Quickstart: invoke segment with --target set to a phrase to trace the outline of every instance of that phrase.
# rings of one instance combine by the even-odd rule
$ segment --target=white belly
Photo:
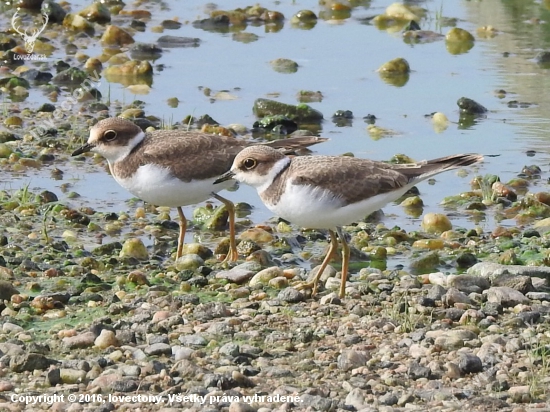
[[[187,182],[182,181],[172,176],[168,169],[159,167],[155,165],[145,165],[139,167],[136,173],[130,178],[122,179],[115,177],[115,180],[123,187],[135,196],[149,203],[159,206],[176,207],[196,204],[204,201],[210,198],[213,194],[232,186],[234,182],[230,181],[214,185],[215,178],[203,180],[194,180]]]
[[[368,215],[380,209],[387,204],[401,197],[413,184],[392,192],[379,195],[362,201],[347,205],[343,204],[342,200],[334,196],[331,192],[310,186],[297,186],[289,183],[277,204],[269,203],[268,199],[262,198],[267,207],[278,216],[304,228],[319,229],[332,229],[336,227],[350,224],[362,220]]]

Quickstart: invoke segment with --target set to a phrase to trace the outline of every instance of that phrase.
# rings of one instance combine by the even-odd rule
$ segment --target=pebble
[[[301,302],[305,300],[305,297],[303,293],[293,288],[287,288],[282,290],[278,293],[277,298],[278,299],[283,302],[292,303],[296,303]]]
[[[259,285],[266,285],[275,278],[279,277],[283,277],[283,273],[282,269],[276,266],[275,266],[264,269],[257,273],[250,279],[249,286],[252,287]]]
[[[524,295],[520,292],[514,289],[507,287],[491,287],[482,293],[487,296],[487,302],[497,303],[505,307],[511,307],[515,306],[519,304],[529,304],[530,300]]]

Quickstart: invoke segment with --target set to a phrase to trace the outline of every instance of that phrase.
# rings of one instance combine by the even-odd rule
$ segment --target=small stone
[[[229,404],[228,412],[255,412],[258,410],[249,404],[244,402],[231,402],[230,406]]]
[[[157,356],[164,355],[171,356],[172,354],[172,349],[170,345],[165,343],[155,343],[153,344],[148,346],[144,348],[144,351],[147,355],[152,356]]]
[[[397,404],[399,398],[393,393],[386,393],[378,398],[380,404],[385,405],[391,406]]]
[[[149,255],[146,248],[141,239],[135,238],[130,238],[132,239],[127,239],[124,243],[119,255],[121,257],[132,257],[139,260],[149,260]]]
[[[199,243],[185,243],[182,250],[182,254],[185,255],[191,254],[192,255],[197,255],[203,259],[207,259],[213,256],[213,251],[207,247]]]
[[[365,404],[365,394],[363,390],[359,388],[353,388],[348,394],[346,397],[345,401],[345,405],[354,407],[356,411],[357,410],[361,410],[364,408]]]
[[[206,265],[204,261],[200,256],[196,254],[186,254],[177,259],[175,263],[176,268],[178,271],[191,270],[195,270],[202,266]]]
[[[473,292],[476,293],[482,293],[482,291],[487,289],[491,286],[488,280],[482,277],[470,275],[448,275],[448,286],[453,287],[464,293],[468,294]]]
[[[98,337],[95,339],[94,344],[97,348],[103,349],[107,348],[111,346],[118,347],[120,344],[116,336],[115,332],[107,329],[103,329]]]
[[[459,303],[472,304],[472,300],[464,293],[455,288],[450,288],[447,292],[442,298],[443,304],[447,307],[451,307],[455,305],[455,303]]]
[[[246,268],[241,267],[237,266],[227,271],[221,271],[216,274],[216,279],[224,279],[236,284],[240,285],[245,283],[253,278],[255,274],[255,272]]]
[[[282,269],[276,266],[274,266],[262,270],[254,275],[250,281],[249,284],[250,287],[253,287],[257,285],[268,285],[269,281],[277,277],[282,277],[283,273]]]
[[[487,296],[487,301],[500,304],[505,307],[511,307],[515,306],[519,304],[530,304],[530,300],[520,292],[514,289],[507,287],[491,287],[482,293]]]
[[[134,43],[135,41],[133,38],[128,32],[121,28],[113,25],[108,25],[105,30],[101,38],[101,41],[103,44],[110,45],[122,46]]]
[[[460,368],[456,363],[451,362],[447,362],[445,366],[446,366],[447,371],[446,376],[451,379],[457,379],[461,377],[462,375]]]
[[[12,371],[16,373],[27,372],[33,372],[36,370],[44,370],[48,369],[50,365],[57,363],[56,361],[46,358],[44,355],[36,353],[26,353],[26,354],[15,356],[11,358],[9,362],[9,366]]]
[[[65,384],[69,384],[84,383],[86,379],[86,371],[73,369],[61,368],[60,371],[60,378],[61,382]]]
[[[414,360],[410,365],[407,371],[408,374],[410,378],[416,380],[422,378],[429,378],[431,373],[431,371],[429,367],[423,366]]]
[[[230,342],[229,342],[220,347],[219,352],[224,355],[234,357],[240,354],[240,346],[237,344]]]
[[[289,287],[279,292],[279,293],[276,298],[284,302],[293,303],[297,303],[305,300],[305,295],[301,292],[293,288]]]
[[[445,295],[447,291],[444,287],[437,284],[435,284],[430,287],[426,296],[426,297],[435,301],[437,301],[441,300],[444,295]]]
[[[268,286],[274,289],[283,289],[287,287],[288,287],[289,283],[288,279],[283,276],[279,276],[272,279],[268,282]]]
[[[71,349],[85,348],[93,346],[96,336],[93,332],[85,332],[75,336],[66,337],[62,339],[63,344],[66,348]]]
[[[462,353],[460,357],[458,365],[462,373],[466,374],[475,373],[481,372],[483,368],[481,359],[477,356],[472,354],[466,353]]]
[[[421,225],[423,230],[429,233],[441,233],[452,229],[452,225],[449,219],[446,215],[439,213],[427,213],[423,218]]]
[[[329,265],[328,265],[323,272],[319,279],[319,283],[321,284],[325,282],[330,278],[332,278],[336,277],[337,273],[336,269]],[[317,274],[321,267],[321,265],[318,265],[310,271],[307,281],[311,282],[316,278]]]
[[[272,234],[265,230],[257,227],[248,229],[240,234],[239,238],[243,240],[250,240],[258,244],[264,244],[272,242],[274,238]]]
[[[366,365],[370,357],[364,352],[357,351],[352,349],[347,349],[342,351],[337,360],[338,368],[345,371],[349,371],[356,368]]]

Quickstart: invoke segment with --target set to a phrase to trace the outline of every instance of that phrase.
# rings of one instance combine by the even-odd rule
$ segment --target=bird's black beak
[[[222,183],[223,182],[232,179],[235,174],[235,173],[230,170],[222,175],[217,179],[214,182],[214,184]]]
[[[95,145],[87,143],[74,151],[71,155],[72,156],[76,156],[82,154],[91,150],[95,147]]]

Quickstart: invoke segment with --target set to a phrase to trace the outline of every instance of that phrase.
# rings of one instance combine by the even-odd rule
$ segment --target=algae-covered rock
[[[280,73],[293,73],[297,72],[299,66],[298,65],[295,61],[289,59],[283,58],[279,58],[269,62],[272,68],[276,71]]]
[[[440,260],[439,255],[435,252],[430,252],[418,258],[412,260],[410,264],[411,270],[422,273],[426,273],[429,271],[435,271],[436,267],[440,264]]]
[[[402,75],[410,73],[410,67],[408,62],[403,58],[395,58],[383,64],[378,70],[381,75]]]
[[[106,45],[114,46],[122,46],[134,43],[135,41],[129,33],[123,29],[117,26],[109,25],[106,29],[101,38],[101,42]]]
[[[120,257],[130,257],[135,258],[139,260],[146,260],[150,257],[147,250],[141,239],[137,238],[132,238],[125,241],[119,254]]]
[[[301,122],[320,122],[323,118],[322,113],[305,104],[293,105],[287,104],[264,98],[259,98],[254,102],[253,111],[256,116],[260,118],[268,116],[281,115],[285,116],[294,121]]]
[[[449,219],[446,215],[438,213],[427,213],[423,218],[422,222],[422,226],[423,230],[429,233],[441,233],[448,230],[452,230],[452,225]]]
[[[203,259],[207,259],[213,256],[213,252],[207,247],[199,243],[186,243],[183,245],[182,254],[185,255],[192,254],[200,256]]]
[[[83,17],[87,19],[88,21],[97,23],[102,24],[107,23],[111,21],[111,15],[109,9],[105,5],[100,2],[94,2],[79,12],[78,11],[78,15]]]
[[[178,271],[189,270],[197,270],[200,266],[204,266],[205,262],[199,255],[193,254],[188,254],[182,256],[176,260],[175,264]]]

